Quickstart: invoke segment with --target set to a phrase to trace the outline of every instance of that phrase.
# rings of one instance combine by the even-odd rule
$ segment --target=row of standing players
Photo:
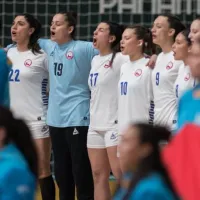
[[[77,189],[77,198],[82,200],[89,199],[110,199],[110,192],[108,182],[109,175],[111,170],[118,181],[125,170],[123,159],[119,162],[117,145],[129,123],[144,122],[165,126],[172,130],[178,129],[185,123],[180,116],[181,121],[177,123],[178,100],[185,90],[193,87],[197,84],[198,74],[195,67],[189,66],[191,59],[192,52],[196,51],[194,42],[200,30],[200,19],[195,19],[191,26],[191,31],[187,30],[177,17],[170,15],[160,15],[155,19],[151,31],[143,26],[138,25],[125,28],[117,23],[109,22],[100,22],[93,34],[93,43],[75,40],[76,17],[74,13],[69,12],[65,13],[60,12],[54,16],[51,25],[51,39],[39,39],[41,26],[35,18],[28,14],[18,15],[14,20],[11,30],[12,41],[16,43],[7,49],[7,55],[13,66],[9,71],[9,81],[10,107],[15,117],[24,119],[32,132],[39,154],[39,179],[43,200],[50,200],[55,198],[55,192],[53,180],[50,171],[50,163],[51,141],[54,154],[55,175],[59,190],[60,200],[74,199],[75,193],[75,184]],[[155,53],[154,45],[158,45],[162,51],[157,58],[151,58],[155,63],[154,70],[147,66],[150,61],[145,52]],[[49,81],[49,98],[46,92]],[[49,132],[51,137],[50,143]]]

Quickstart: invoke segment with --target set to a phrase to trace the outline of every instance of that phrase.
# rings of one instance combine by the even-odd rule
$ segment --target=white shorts
[[[49,129],[48,125],[47,125],[43,122],[28,122],[27,124],[29,128],[32,135],[33,139],[38,139],[45,138],[49,137]]]
[[[87,139],[87,147],[90,148],[105,148],[115,146],[119,145],[118,144],[118,133],[116,129],[112,130],[104,131],[96,131],[89,129]]]

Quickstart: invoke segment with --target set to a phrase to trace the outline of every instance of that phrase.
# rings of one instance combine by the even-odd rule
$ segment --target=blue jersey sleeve
[[[49,54],[49,52],[50,52],[54,49],[52,49],[55,44],[54,42],[49,39],[39,39],[38,42],[41,48],[42,49],[46,52],[45,53]]]
[[[88,59],[92,61],[92,60],[94,56],[99,54],[99,51],[93,47],[93,43],[92,42],[88,42],[87,47],[87,51]]]
[[[8,76],[10,68],[12,65],[11,61],[7,58],[6,52],[2,49],[0,49],[0,92],[1,90],[0,97],[0,105],[8,106],[9,103],[8,102],[9,97],[7,96],[9,95],[8,88]]]

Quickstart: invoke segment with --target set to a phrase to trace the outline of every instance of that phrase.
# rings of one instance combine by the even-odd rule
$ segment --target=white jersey
[[[117,53],[111,67],[110,63],[112,56],[112,54],[107,55],[103,56],[98,55],[94,57],[91,64],[92,66],[89,76],[88,83],[91,91],[90,110],[90,129],[101,131],[112,129],[117,126],[117,113],[118,107],[117,90],[117,86],[119,79],[120,73],[120,69],[123,64],[128,61],[128,56],[125,56],[120,53]]]
[[[192,76],[191,73],[190,68],[189,66],[185,66],[184,63],[180,66],[180,67],[177,79],[176,80],[174,86],[174,94],[176,95],[177,99],[181,99],[180,98],[185,91],[189,89],[190,89],[196,85],[196,81],[195,80]]]
[[[175,118],[177,122],[178,103],[180,98],[186,90],[191,89],[193,86],[194,88],[197,83],[194,78],[193,78],[191,74],[190,67],[185,65],[184,63],[180,66],[178,76],[174,84],[174,95],[175,95],[177,100],[176,109],[176,113]],[[176,130],[177,128],[177,124],[175,124],[174,123],[173,130]]]
[[[152,79],[153,91],[155,107],[155,116],[154,120],[155,124],[162,125],[167,127],[171,129],[174,123],[175,125],[176,121],[175,119],[176,107],[176,96],[175,98],[173,87],[174,89],[174,84],[178,75],[179,70],[179,66],[184,62],[174,60],[173,52],[172,51],[166,54],[162,53],[161,52],[158,56],[155,67],[152,74]]]
[[[130,123],[144,122],[153,124],[154,111],[153,98],[152,88],[151,77],[152,70],[148,67],[146,65],[150,59],[142,58],[138,60],[133,62],[130,61],[124,64],[121,68],[120,80],[118,84],[118,126],[119,134],[122,134],[129,124]]]
[[[48,98],[46,92],[48,81],[48,69],[47,58],[46,54],[42,51],[42,54],[38,54],[34,55],[31,50],[24,52],[19,52],[16,47],[9,49],[8,54],[7,52],[9,58],[12,62],[12,68],[9,75],[10,99],[10,107],[14,114],[18,118],[22,118],[28,122],[45,121],[46,119],[46,115],[48,103]]]

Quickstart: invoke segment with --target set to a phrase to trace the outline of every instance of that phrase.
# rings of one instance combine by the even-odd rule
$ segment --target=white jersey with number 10
[[[153,97],[152,93],[151,74],[152,70],[148,67],[146,65],[150,59],[142,58],[138,60],[133,62],[130,61],[124,64],[121,69],[120,80],[118,86],[118,126],[119,134],[122,134],[127,127],[130,123],[135,123],[139,122],[146,123],[153,123],[154,112]]]

